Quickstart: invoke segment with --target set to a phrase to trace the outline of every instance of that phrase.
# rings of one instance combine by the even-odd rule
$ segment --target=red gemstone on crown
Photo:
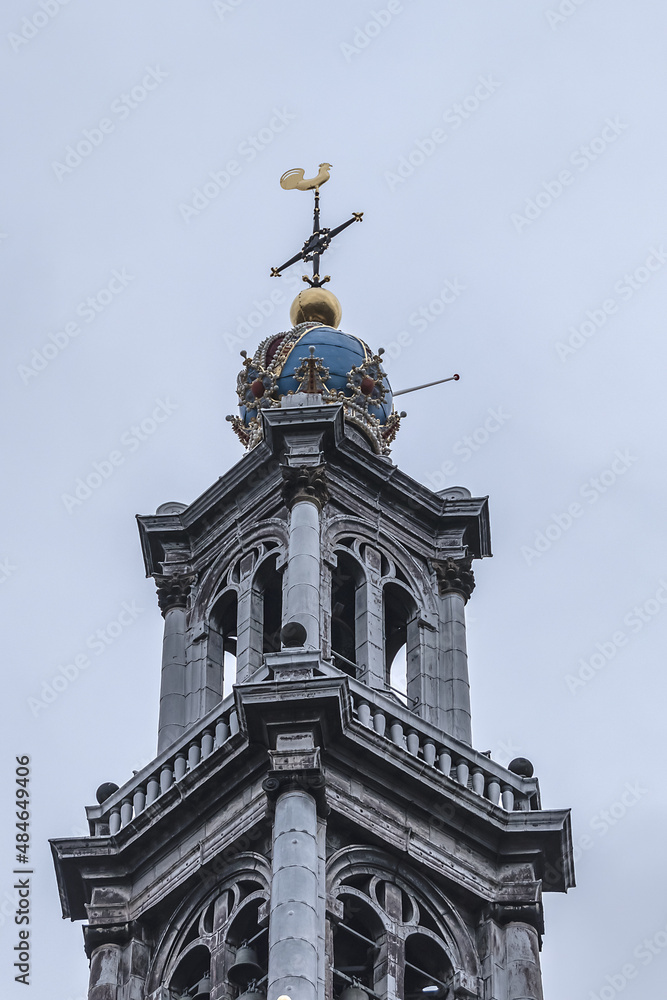
[[[261,379],[257,379],[251,383],[250,388],[255,398],[258,398],[264,395],[265,391],[265,387],[263,382]]]
[[[370,395],[374,389],[376,384],[375,380],[369,376],[365,376],[362,380],[360,384],[360,388],[361,392],[365,395]]]

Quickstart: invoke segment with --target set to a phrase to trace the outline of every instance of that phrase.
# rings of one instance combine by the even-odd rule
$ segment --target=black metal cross
[[[314,218],[312,235],[307,239],[301,251],[279,267],[271,267],[271,276],[280,276],[282,271],[301,260],[308,262],[312,260],[313,264],[313,275],[312,279],[304,275],[302,279],[312,287],[320,287],[331,279],[328,275],[321,278],[319,272],[320,258],[330,244],[333,238],[355,222],[362,222],[363,212],[356,212],[352,214],[352,218],[332,230],[320,227],[319,188],[314,188]]]

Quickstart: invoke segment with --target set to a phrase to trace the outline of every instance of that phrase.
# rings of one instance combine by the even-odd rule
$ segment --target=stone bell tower
[[[518,759],[506,768],[472,746],[464,608],[474,588],[472,562],[491,555],[487,500],[458,487],[435,494],[400,471],[387,456],[400,422],[382,359],[357,336],[339,331],[340,309],[335,296],[316,285],[296,299],[290,331],[269,336],[243,364],[237,386],[241,412],[230,420],[247,451],[240,461],[190,505],[168,503],[138,521],[147,574],[154,578],[164,622],[158,743],[156,759],[122,785],[101,784],[96,805],[87,807],[90,837],[52,841],[64,917],[83,921],[92,1000],[421,1000],[431,996],[447,1000],[541,1000],[542,891],[565,891],[574,883],[568,810],[544,810],[530,761]]]

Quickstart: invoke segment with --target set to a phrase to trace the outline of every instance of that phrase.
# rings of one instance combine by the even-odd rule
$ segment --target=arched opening
[[[337,996],[348,986],[358,983],[373,990],[377,977],[376,972],[383,935],[383,929],[380,919],[373,909],[356,895],[351,894],[340,897],[343,904],[343,918],[334,925],[334,991]]]
[[[360,588],[362,581],[361,571],[355,559],[347,552],[336,552],[337,561],[331,577],[331,643],[332,655],[336,666],[352,676],[356,676],[358,659],[357,653],[360,642],[360,619],[362,615]]]
[[[452,966],[443,947],[427,935],[418,933],[409,936],[405,943],[405,959],[404,996],[405,1000],[429,1000],[429,998],[445,998],[449,993],[448,983],[452,974]]]
[[[171,996],[176,1000],[188,1000],[195,995],[201,1000],[208,996],[210,989],[210,967],[211,957],[208,948],[202,944],[198,944],[183,955],[172,977],[169,985]]]
[[[389,582],[383,588],[383,621],[385,666],[385,682],[388,688],[407,705],[407,697],[408,656],[414,653],[417,639],[414,626],[417,618],[417,604],[403,586]]]
[[[238,605],[237,594],[234,589],[229,589],[222,594],[214,606],[209,618],[208,637],[208,656],[211,663],[220,666],[222,673],[222,680],[220,696],[224,698],[231,691],[236,679],[237,633],[237,617]]]
[[[254,609],[258,624],[261,623],[262,653],[279,651],[281,647],[280,640],[280,634],[282,619],[282,574],[277,568],[278,552],[261,563],[253,582]]]
[[[232,922],[227,935],[227,947],[234,957],[228,968],[227,977],[230,984],[236,988],[239,996],[247,991],[254,992],[257,987],[264,984],[268,967],[268,927],[260,928],[259,909],[265,903],[263,899],[254,898],[242,907]]]

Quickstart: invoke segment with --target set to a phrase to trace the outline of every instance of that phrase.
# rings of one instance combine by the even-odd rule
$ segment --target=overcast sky
[[[475,746],[504,762],[520,753],[534,761],[545,807],[572,807],[578,887],[566,896],[547,895],[543,967],[547,1000],[662,996],[666,975],[664,672],[667,625],[664,397],[667,230],[664,191],[667,10],[660,0],[339,0],[334,4],[257,0],[5,0],[0,15],[5,173],[0,200],[0,247],[5,285],[3,515],[0,550],[5,668],[0,767],[5,798],[0,826],[0,990],[8,999],[26,994],[12,979],[15,755],[32,756],[33,1000],[82,1000],[88,983],[81,929],[61,920],[47,838],[85,832],[85,810],[102,780],[125,781],[155,753],[162,621],[152,581],[145,580],[134,516],[169,500],[192,501],[243,455],[224,415],[234,412],[239,351],[286,327],[296,280],[269,278],[269,270],[299,249],[311,223],[311,197],[279,188],[278,179],[287,168],[333,163],[331,180],[322,190],[323,225],[334,226],[361,210],[365,220],[336,239],[325,266],[343,306],[342,328],[385,350],[394,389],[459,372],[462,380],[402,398],[407,414],[391,457],[406,473],[435,489],[458,484],[490,499],[494,558],[476,566],[477,588],[468,607]],[[46,705],[53,680],[84,653],[90,663]]]

